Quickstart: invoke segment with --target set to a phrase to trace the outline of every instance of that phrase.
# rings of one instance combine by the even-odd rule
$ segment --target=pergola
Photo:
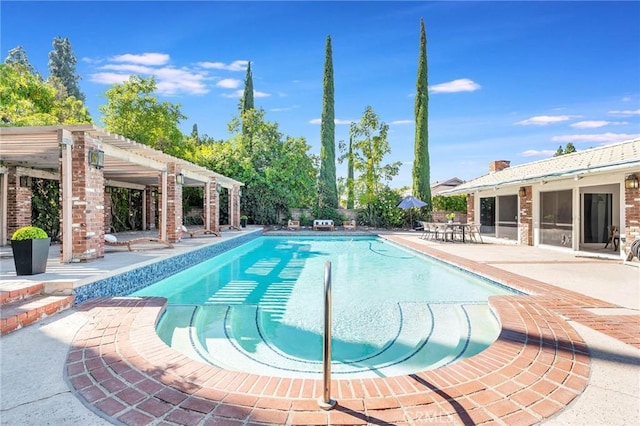
[[[31,177],[58,180],[60,184],[61,231],[62,237],[61,258],[63,262],[82,261],[104,256],[104,228],[105,204],[109,201],[104,187],[123,187],[143,191],[143,227],[154,212],[149,200],[153,191],[158,191],[158,233],[161,240],[176,241],[180,238],[182,222],[182,186],[204,187],[204,211],[205,227],[219,229],[219,190],[227,188],[229,196],[229,226],[238,228],[240,220],[240,182],[187,161],[166,154],[150,147],[92,125],[70,126],[16,127],[0,128],[0,244],[5,245],[12,232],[19,227],[29,225],[31,219],[30,188],[23,184],[24,177]]]

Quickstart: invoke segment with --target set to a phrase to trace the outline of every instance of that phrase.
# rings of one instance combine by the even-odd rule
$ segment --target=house
[[[463,181],[456,177],[447,180],[443,182],[435,182],[430,185],[431,191],[432,196],[438,195],[442,192],[456,187],[463,183]]]
[[[539,246],[543,245],[564,247],[575,251],[602,248],[610,241],[611,228],[615,226],[619,230],[620,252],[628,249],[634,240],[640,238],[640,193],[638,187],[638,180],[640,176],[640,138],[628,141],[599,147],[511,167],[508,160],[491,161],[488,174],[466,182],[452,189],[443,191],[442,195],[467,194],[467,213],[469,222],[479,223],[483,234],[513,240],[521,244]]]

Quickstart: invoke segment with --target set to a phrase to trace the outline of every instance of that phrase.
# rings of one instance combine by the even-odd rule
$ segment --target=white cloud
[[[242,97],[244,93],[244,89],[239,89],[235,91],[228,93],[223,93],[222,96],[228,98],[240,98]],[[254,97],[257,98],[262,98],[266,97],[271,96],[270,94],[254,90]]]
[[[518,125],[535,125],[544,126],[552,123],[556,123],[566,121],[573,117],[566,115],[559,115],[557,116],[536,116],[514,123]]]
[[[621,99],[624,102],[628,102],[632,101],[632,98],[628,96],[626,96]]]
[[[607,133],[602,133],[600,134],[580,134],[556,136],[552,137],[551,141],[558,142],[570,142],[574,143],[581,142],[592,142],[606,144],[620,142],[634,139],[640,137],[640,134],[629,134]]]
[[[574,128],[596,128],[603,127],[609,125],[623,125],[630,124],[627,122],[615,122],[600,120],[595,120],[593,121],[583,121],[571,124],[570,126]]]
[[[132,64],[108,64],[100,67],[100,69],[106,70],[110,70],[129,73],[132,74],[151,74],[154,72],[154,68],[142,65]]]
[[[236,79],[229,78],[225,78],[217,82],[215,86],[228,89],[234,89],[238,88],[241,84],[242,83],[240,80]]]
[[[555,152],[556,151],[548,150],[527,150],[519,154],[524,157],[542,156],[547,157],[552,156]]]
[[[122,74],[106,72],[90,74],[90,81],[101,84],[105,84],[110,85],[123,82],[129,79],[129,74]]]
[[[466,92],[479,90],[481,86],[475,82],[469,79],[458,79],[452,81],[435,85],[429,87],[429,90],[433,93],[447,93]]]
[[[390,121],[390,125],[397,125],[414,124],[415,122],[415,120],[396,120],[391,122]]]
[[[334,119],[334,123],[337,125],[347,125],[354,121],[352,120],[338,119]],[[321,118],[316,118],[309,121],[310,124],[321,124]]]
[[[231,71],[246,71],[249,61],[245,60],[237,60],[227,64],[220,62],[199,62],[198,65],[204,68],[211,69],[217,69]]]
[[[638,110],[616,110],[608,111],[609,114],[616,115],[630,116],[633,115],[640,115],[640,109],[636,109]]]
[[[147,65],[162,65],[166,64],[169,60],[170,56],[168,54],[156,53],[144,53],[139,55],[135,54],[126,54],[114,56],[110,58],[110,61],[117,62],[122,62],[138,64]]]

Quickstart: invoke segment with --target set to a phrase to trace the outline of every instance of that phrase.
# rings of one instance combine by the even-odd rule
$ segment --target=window
[[[571,240],[573,228],[572,221],[573,214],[572,209],[572,190],[542,192],[540,199],[540,220],[541,224],[540,229],[541,244],[572,247]]]

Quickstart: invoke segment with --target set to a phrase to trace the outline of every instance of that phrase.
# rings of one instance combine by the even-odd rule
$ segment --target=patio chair
[[[620,238],[617,226],[610,226],[609,229],[609,234],[608,239],[604,247],[605,248],[607,248],[609,244],[611,244],[614,251],[618,250]]]
[[[299,230],[300,228],[300,221],[298,220],[288,220],[288,223],[287,228],[290,230]]]
[[[356,220],[349,220],[344,222],[343,221],[343,226],[344,230],[355,230],[356,228]]]
[[[437,229],[434,224],[428,222],[422,221],[422,233],[420,237],[420,239],[424,239],[424,240],[436,238],[437,236]]]
[[[182,225],[181,229],[183,233],[189,234],[192,239],[195,235],[202,234],[209,234],[213,235],[217,237],[221,237],[222,236],[220,232],[204,228],[200,229],[190,230],[183,225]]]
[[[120,247],[127,246],[128,251],[132,251],[132,245],[138,244],[142,244],[151,242],[155,242],[166,246],[170,248],[174,247],[170,242],[163,240],[158,239],[160,238],[144,237],[137,238],[130,240],[122,241],[118,241],[115,235],[109,234],[105,234],[104,239],[105,245],[112,246]]]
[[[482,236],[480,230],[481,229],[479,224],[471,223],[470,222],[467,226],[468,234],[470,241],[475,242],[477,243],[479,238],[480,243],[483,243]]]

